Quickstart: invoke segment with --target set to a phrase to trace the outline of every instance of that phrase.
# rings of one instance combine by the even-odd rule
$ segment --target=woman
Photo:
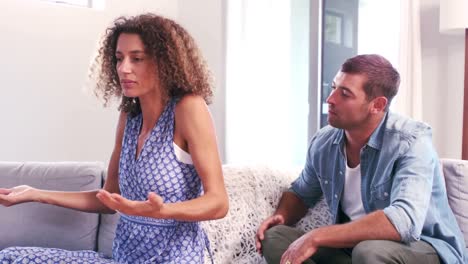
[[[116,19],[111,27],[107,29],[92,75],[97,78],[96,93],[102,96],[106,103],[113,97],[121,98],[120,113],[117,129],[115,145],[108,167],[108,177],[102,190],[83,192],[57,192],[36,189],[28,186],[20,186],[10,189],[0,189],[0,202],[7,206],[31,201],[46,203],[88,212],[105,213],[119,212],[121,216],[117,228],[113,248],[113,260],[104,259],[98,253],[87,251],[68,251],[56,249],[10,247],[0,252],[0,263],[29,260],[54,261],[79,261],[104,263],[114,261],[124,263],[203,263],[203,253],[208,244],[206,235],[199,225],[198,221],[221,218],[227,214],[228,201],[223,179],[213,123],[207,106],[212,95],[210,77],[199,51],[190,35],[178,24],[168,19],[152,14],[145,14],[139,16]]]

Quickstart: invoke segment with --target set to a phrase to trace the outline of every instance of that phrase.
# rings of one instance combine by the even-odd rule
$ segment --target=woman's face
[[[139,35],[137,34],[121,33],[118,39],[116,50],[117,65],[116,66],[121,87],[124,96],[133,98],[134,97],[139,97],[153,93],[155,93],[159,83],[156,67],[154,60],[146,54],[144,45]]]

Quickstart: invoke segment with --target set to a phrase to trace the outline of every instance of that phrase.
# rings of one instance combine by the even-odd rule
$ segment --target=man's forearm
[[[310,236],[311,234],[314,246],[322,247],[343,248],[348,248],[353,247],[361,241],[370,240],[384,240],[401,241],[401,237],[393,225],[381,209],[369,214],[357,220],[345,224],[341,224],[322,227],[312,230]]]
[[[289,191],[285,191],[280,200],[279,204],[275,213],[283,216],[286,225],[292,225],[299,221],[303,217],[304,217],[307,212],[308,208],[304,203],[297,195]]]

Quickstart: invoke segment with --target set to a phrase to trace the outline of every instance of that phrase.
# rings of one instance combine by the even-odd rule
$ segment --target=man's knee
[[[288,226],[282,225],[277,225],[265,231],[264,238],[261,242],[262,244],[262,252],[264,256],[268,263],[278,263],[278,262],[282,255],[287,249],[289,245],[303,234],[302,232],[294,228]]]
[[[438,254],[432,246],[426,242],[422,241],[413,242],[409,244],[405,244],[400,242],[387,240],[370,240],[368,241],[364,241],[360,243],[353,249],[352,258],[353,263],[428,263],[440,263]]]
[[[355,263],[392,263],[390,259],[392,258],[391,248],[389,244],[396,243],[391,241],[383,240],[367,240],[359,243],[353,248],[352,255],[352,262]]]
[[[279,246],[285,245],[286,243],[288,247],[291,242],[289,238],[290,237],[289,233],[290,233],[292,228],[284,225],[277,225],[265,231],[264,238],[264,240],[262,240],[262,248],[265,249],[269,249],[273,247],[273,251],[274,250]]]

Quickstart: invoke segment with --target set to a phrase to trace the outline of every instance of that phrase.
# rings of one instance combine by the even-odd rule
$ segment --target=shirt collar
[[[371,135],[367,144],[370,147],[380,150],[381,148],[383,135],[384,133],[384,127],[388,118],[388,112],[386,112],[384,116],[380,122],[378,126]],[[339,129],[338,133],[337,133],[333,142],[333,144],[340,144],[340,145],[344,144],[344,131],[343,129]]]
[[[382,145],[383,137],[385,129],[386,122],[389,116],[388,111],[387,111],[384,116],[380,122],[379,126],[377,127],[371,135],[371,136],[367,144],[368,146],[378,150],[380,150]]]

